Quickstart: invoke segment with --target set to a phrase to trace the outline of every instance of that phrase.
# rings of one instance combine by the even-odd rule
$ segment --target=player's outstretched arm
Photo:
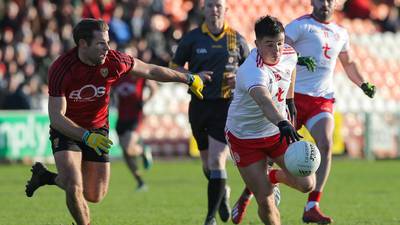
[[[207,82],[213,81],[212,80],[211,75],[214,73],[211,71],[202,71],[197,73],[202,79],[202,81]],[[183,67],[176,64],[171,61],[169,67],[170,68],[179,72],[184,73],[191,73],[191,72],[187,70]],[[200,97],[196,94],[197,97],[201,99],[204,97]]]
[[[363,91],[368,97],[373,98],[376,92],[376,88],[373,84],[366,82],[359,71],[359,70],[356,64],[352,59],[351,55],[347,52],[341,52],[339,55],[339,59],[346,73],[350,80],[363,90]]]
[[[213,74],[213,71],[201,71],[201,72],[194,73],[197,74],[201,77],[203,81],[208,82],[212,81],[212,79],[211,75]],[[183,67],[171,62],[169,66],[169,68],[177,71],[183,73],[193,73]]]
[[[106,136],[88,131],[81,127],[65,116],[67,105],[65,97],[57,97],[49,96],[48,108],[49,114],[50,123],[51,127],[55,129],[65,135],[75,140],[83,142],[94,150],[100,155],[105,151],[107,154],[113,143]]]
[[[185,83],[189,85],[190,89],[198,98],[203,99],[201,92],[204,86],[203,81],[211,80],[211,74],[207,73],[198,74],[184,73],[164,67],[159,66],[152,64],[148,64],[141,61],[142,60],[135,59],[135,63],[132,69],[131,74],[149,79],[158,81],[163,82],[176,82]]]

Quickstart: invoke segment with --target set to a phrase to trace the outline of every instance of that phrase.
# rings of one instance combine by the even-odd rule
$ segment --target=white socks
[[[305,211],[309,211],[310,209],[316,206],[318,207],[319,206],[319,202],[313,201],[309,201],[306,206]]]

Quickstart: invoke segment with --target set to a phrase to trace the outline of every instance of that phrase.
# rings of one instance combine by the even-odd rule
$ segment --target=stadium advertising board
[[[49,158],[52,158],[52,153],[49,138],[49,122],[47,114],[29,111],[2,111],[0,114],[0,159],[7,159],[16,160],[29,157],[38,160]],[[118,139],[114,130],[115,118],[116,120],[115,114],[111,114],[110,119],[110,137],[115,142],[110,152],[111,156],[120,156],[121,152],[118,146]]]

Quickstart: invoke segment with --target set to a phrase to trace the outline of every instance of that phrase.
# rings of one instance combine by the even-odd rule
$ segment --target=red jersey
[[[67,103],[67,108],[65,116],[86,129],[97,128],[108,126],[108,106],[110,98],[110,93],[111,85],[121,77],[131,70],[134,64],[134,60],[131,56],[115,50],[109,50],[104,64],[96,66],[90,66],[80,61],[76,47],[57,58],[50,68],[48,73],[49,95],[53,97],[58,97],[65,96]]]
[[[138,119],[142,116],[143,94],[143,90],[145,83],[145,78],[139,78],[131,76],[123,76],[115,85],[115,93],[118,98],[118,116],[120,120],[129,120]]]

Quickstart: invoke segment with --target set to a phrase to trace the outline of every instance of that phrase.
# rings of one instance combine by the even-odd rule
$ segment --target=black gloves
[[[296,130],[289,121],[285,120],[281,120],[277,125],[279,129],[280,133],[280,142],[282,143],[283,138],[285,137],[287,142],[287,144],[289,144],[293,142],[298,141],[301,139],[299,138],[304,138],[299,134],[298,134]]]
[[[362,86],[360,86],[363,91],[368,97],[373,98],[376,92],[376,88],[375,85],[371,84],[367,82],[365,82],[360,85]]]

